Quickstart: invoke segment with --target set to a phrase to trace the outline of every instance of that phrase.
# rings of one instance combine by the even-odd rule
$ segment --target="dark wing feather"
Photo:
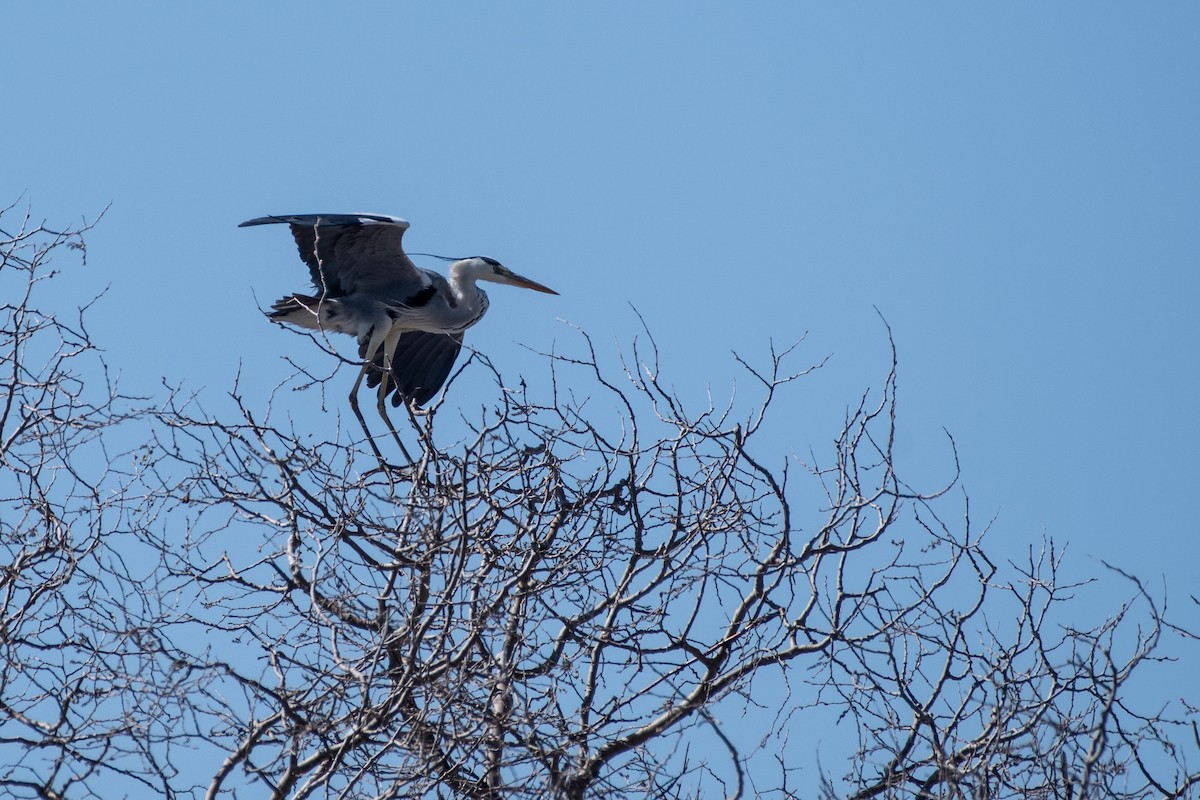
[[[445,382],[461,349],[463,333],[452,334],[412,331],[401,334],[392,363],[392,373],[389,392],[396,391],[392,398],[393,405],[398,406],[404,402],[413,401],[419,406],[426,403],[435,396]],[[368,387],[378,386],[381,378],[383,358],[381,350],[373,360],[373,368],[367,376]]]
[[[402,238],[410,223],[400,218],[374,214],[304,214],[261,217],[242,223],[239,227],[286,222],[290,227],[302,260],[308,265],[314,286],[323,296],[334,298],[356,293],[364,293],[379,296],[406,296],[420,290],[427,282],[403,250]]]

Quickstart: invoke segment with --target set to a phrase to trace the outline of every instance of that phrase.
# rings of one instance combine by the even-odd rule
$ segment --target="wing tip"
[[[280,223],[310,225],[322,224],[339,225],[347,225],[379,223],[396,225],[406,229],[411,225],[406,219],[396,216],[373,213],[338,213],[336,214],[305,214],[283,215],[269,215],[248,220],[239,224],[239,228],[259,225]]]
[[[275,223],[284,221],[284,218],[270,216],[251,219],[240,223],[237,227],[242,228],[252,226]]]

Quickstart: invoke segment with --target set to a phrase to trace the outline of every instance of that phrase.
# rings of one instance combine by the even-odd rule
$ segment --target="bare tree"
[[[151,650],[156,616],[135,590],[139,577],[112,539],[128,527],[134,498],[128,493],[129,475],[114,466],[122,460],[111,444],[117,428],[133,414],[130,398],[119,395],[85,325],[86,306],[67,319],[40,306],[59,271],[54,261],[84,259],[87,223],[59,231],[8,208],[0,212],[0,467],[0,766],[0,784],[6,797],[93,797],[97,785],[113,779],[160,790],[168,788],[169,774],[154,747],[154,677]]]
[[[317,445],[258,419],[240,394],[238,425],[206,423],[210,416],[173,407],[159,463],[171,493],[188,501],[190,538],[171,567],[172,584],[195,587],[197,600],[238,621],[225,632],[260,649],[255,671],[222,664],[242,691],[251,725],[229,728],[228,757],[211,788],[213,794],[236,776],[261,782],[276,796],[679,796],[767,794],[772,786],[763,766],[777,757],[788,727],[820,709],[836,709],[858,734],[851,771],[827,779],[827,789],[857,797],[1145,796],[1148,791],[1183,797],[1195,771],[1157,773],[1138,757],[1151,742],[1165,749],[1192,730],[1163,712],[1143,717],[1116,704],[1131,672],[1150,658],[1162,634],[1162,615],[1139,585],[1135,593],[1148,629],[1132,635],[1123,658],[1115,638],[1131,607],[1090,631],[1064,629],[1055,613],[1074,589],[1056,578],[1061,553],[1051,544],[1002,578],[967,521],[954,531],[935,507],[960,504],[943,490],[925,494],[907,487],[894,470],[895,370],[873,401],[863,397],[848,416],[826,465],[812,464],[802,475],[822,488],[826,510],[810,524],[792,509],[789,468],[770,469],[757,435],[784,391],[807,372],[788,373],[783,352],[753,375],[761,397],[748,415],[711,407],[692,413],[660,382],[657,353],[633,351],[628,368],[610,381],[583,334],[580,357],[549,356],[555,373],[545,401],[497,384],[496,407],[461,421],[469,432],[451,446],[438,441],[442,405],[409,422],[423,449],[417,465],[389,476],[359,471],[361,448],[327,440]],[[775,730],[760,741],[729,735],[717,721],[720,708],[772,703]],[[790,795],[802,765],[781,761],[772,788]],[[242,556],[228,548],[235,527]]]
[[[743,361],[757,396],[691,410],[666,387],[652,340],[634,343],[625,366],[608,370],[581,331],[573,354],[546,354],[551,376],[540,388],[512,388],[486,360],[476,356],[463,367],[495,376],[493,399],[474,414],[455,410],[455,393],[401,426],[418,461],[381,470],[364,443],[344,439],[336,428],[298,429],[283,406],[290,393],[235,386],[229,403],[173,394],[160,404],[152,434],[121,477],[121,554],[144,569],[66,576],[67,596],[89,590],[122,605],[120,624],[83,617],[79,625],[121,642],[122,661],[94,658],[87,670],[111,691],[95,705],[130,713],[120,731],[112,714],[93,714],[111,744],[103,768],[135,786],[152,782],[164,795],[263,797],[727,797],[1123,798],[1195,796],[1199,743],[1186,706],[1166,704],[1138,712],[1129,695],[1130,678],[1185,641],[1144,586],[1115,572],[1102,581],[1127,582],[1131,599],[1098,626],[1072,628],[1074,597],[1088,588],[1059,578],[1063,552],[1048,540],[1022,564],[993,563],[958,491],[913,489],[896,472],[896,357],[880,388],[853,403],[830,448],[800,464],[767,435],[770,421],[812,369],[789,370],[790,352],[771,353],[762,369]],[[104,792],[95,770],[69,785],[54,777],[53,760],[26,755],[21,786],[50,797]],[[831,726],[828,746],[842,748],[839,769],[818,771],[815,754],[791,745],[792,734],[815,719]],[[4,746],[40,752],[33,736],[13,743],[13,684],[4,685]],[[62,670],[42,677],[46,697],[72,684]],[[85,514],[96,535],[90,554],[118,552]],[[87,737],[88,724],[60,727],[61,738]]]

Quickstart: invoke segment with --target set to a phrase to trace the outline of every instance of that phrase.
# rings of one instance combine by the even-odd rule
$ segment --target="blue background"
[[[1197,493],[1200,205],[1200,6],[1191,3],[819,4],[168,3],[14,3],[3,14],[0,199],[60,227],[108,211],[88,240],[88,266],[55,285],[65,310],[108,287],[90,326],[126,391],[152,395],[166,379],[216,401],[241,372],[242,393],[253,399],[296,374],[283,355],[319,371],[333,365],[308,341],[266,323],[258,309],[308,282],[284,229],[237,230],[238,221],[272,213],[375,211],[409,218],[408,248],[452,255],[487,254],[561,292],[560,298],[495,286],[489,316],[467,337],[511,378],[546,381],[546,362],[527,350],[577,347],[569,321],[590,333],[607,357],[641,333],[635,307],[658,342],[665,382],[696,407],[752,387],[730,352],[762,366],[770,348],[803,340],[792,363],[798,368],[832,357],[776,410],[769,464],[826,452],[844,414],[865,387],[880,388],[888,365],[885,317],[900,349],[900,462],[912,484],[930,489],[954,473],[943,427],[955,437],[973,513],[1001,554],[1018,554],[1047,533],[1068,546],[1077,575],[1100,574],[1105,559],[1170,590],[1179,622],[1194,622]],[[327,412],[302,396],[292,410],[313,428],[344,412],[340,383]],[[495,386],[467,378],[450,402],[479,406]]]

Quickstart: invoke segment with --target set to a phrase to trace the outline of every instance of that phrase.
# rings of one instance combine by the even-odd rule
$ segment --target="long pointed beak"
[[[512,274],[507,277],[510,284],[516,286],[554,295],[560,294],[544,285],[519,275]]]

